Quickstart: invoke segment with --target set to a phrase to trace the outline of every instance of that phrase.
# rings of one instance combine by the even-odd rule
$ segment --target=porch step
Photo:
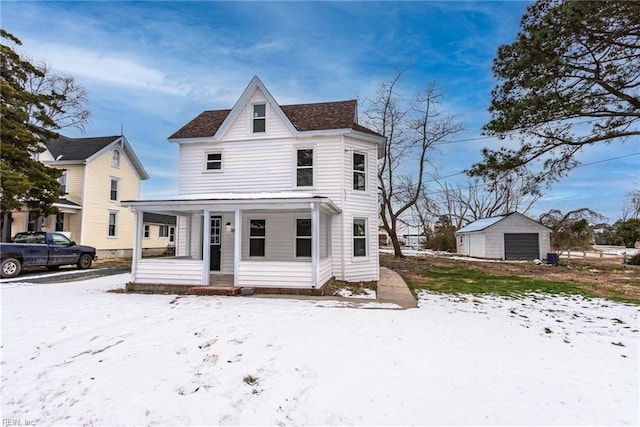
[[[188,291],[189,294],[197,295],[214,296],[233,296],[237,295],[241,292],[241,288],[232,286],[208,286],[206,287],[190,287]]]

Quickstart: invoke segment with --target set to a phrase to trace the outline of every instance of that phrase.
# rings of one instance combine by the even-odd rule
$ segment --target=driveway
[[[45,284],[66,282],[90,279],[100,277],[130,272],[130,266],[105,266],[95,265],[91,268],[86,270],[79,270],[74,266],[64,266],[55,271],[50,271],[41,268],[27,269],[23,270],[20,275],[14,278],[6,279],[0,279],[0,284],[19,283]]]

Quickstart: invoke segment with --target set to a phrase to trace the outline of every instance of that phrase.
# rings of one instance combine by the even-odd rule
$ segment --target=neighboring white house
[[[378,281],[378,196],[376,180],[377,160],[383,151],[386,138],[358,124],[356,100],[309,104],[279,105],[260,80],[254,77],[231,110],[205,111],[172,135],[168,140],[179,145],[179,194],[174,198],[162,200],[132,200],[121,203],[135,210],[138,229],[142,229],[144,214],[152,213],[177,216],[175,257],[145,258],[141,257],[142,233],[137,231],[132,271],[134,284],[212,285],[227,282],[239,287],[320,288],[332,278],[348,281]]]
[[[457,254],[481,258],[513,260],[523,260],[544,259],[550,250],[550,230],[541,224],[519,213],[515,212],[510,214],[477,220],[460,229],[456,232]]]

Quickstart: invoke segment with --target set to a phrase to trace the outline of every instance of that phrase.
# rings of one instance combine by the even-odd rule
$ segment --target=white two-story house
[[[136,232],[132,270],[133,284],[170,284],[200,286],[231,284],[238,287],[301,288],[311,289],[323,287],[331,278],[347,281],[378,281],[378,216],[377,161],[384,148],[385,137],[358,124],[356,100],[294,105],[279,105],[258,77],[254,77],[231,110],[205,111],[172,135],[168,140],[179,147],[179,196],[165,200],[134,200],[122,202],[135,212],[137,227],[142,228],[145,213],[176,216],[175,256],[147,258],[141,256],[142,233]]]

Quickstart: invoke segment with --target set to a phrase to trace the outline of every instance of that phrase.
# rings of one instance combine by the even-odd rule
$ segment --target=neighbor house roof
[[[176,217],[172,215],[167,215],[148,212],[143,212],[143,223],[163,224],[172,225],[176,225]]]
[[[118,144],[125,153],[142,180],[146,180],[150,177],[125,137],[121,135],[100,137],[71,138],[61,135],[56,138],[48,141],[46,148],[52,156],[54,164],[58,162],[63,163],[84,163],[86,162],[113,144]]]
[[[279,106],[297,131],[335,130],[340,129],[351,129],[377,136],[381,135],[355,122],[357,104],[355,100],[306,104],[288,105]],[[168,139],[210,137],[215,134],[231,111],[232,110],[211,110],[203,112],[172,135]]]
[[[69,138],[61,135],[56,139],[50,140],[47,145],[47,148],[56,161],[61,160],[69,161],[78,160],[85,160],[121,137],[119,136],[93,137],[83,138]]]

